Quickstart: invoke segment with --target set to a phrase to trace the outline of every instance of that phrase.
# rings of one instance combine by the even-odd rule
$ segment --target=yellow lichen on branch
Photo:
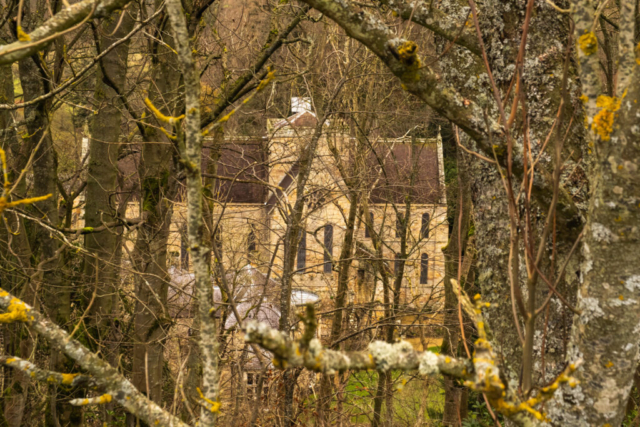
[[[578,44],[583,53],[587,56],[589,56],[597,52],[597,39],[596,35],[592,32],[585,30],[585,34],[584,34],[578,38]]]
[[[7,164],[6,155],[5,151],[1,148],[0,149],[0,159],[3,171],[3,194],[9,192],[9,188],[10,184],[8,177],[8,169]]]
[[[30,204],[42,201],[49,198],[53,195],[48,193],[48,195],[18,200],[9,202],[5,196],[0,197],[0,213],[2,213],[5,209],[17,206],[23,204]]]
[[[162,113],[151,101],[148,97],[144,99],[145,104],[158,120],[170,124],[176,124],[180,122],[185,116],[184,114],[177,117],[167,116]]]
[[[419,64],[419,59],[416,53],[418,47],[416,43],[412,41],[406,41],[398,46],[397,51],[399,57],[401,61],[407,65],[411,66],[415,64],[416,60],[417,60]]]
[[[403,77],[403,81],[416,81],[420,78],[418,72],[421,66],[421,61],[417,53],[418,47],[415,42],[408,40],[403,40],[394,46],[390,46],[392,51],[394,51],[399,61],[406,67],[407,71]]]
[[[158,128],[171,140],[177,140],[177,136],[174,135],[170,133],[165,129],[162,127]]]
[[[240,105],[233,109],[227,114],[219,119],[211,129],[205,130],[201,133],[205,136],[214,128],[226,122],[244,105],[251,101],[255,95],[263,90],[274,78],[276,73],[270,69],[267,75],[257,86],[255,91],[251,95],[244,99]]]
[[[556,379],[552,384],[539,390],[537,395],[526,400],[522,400],[514,393],[507,393],[506,387],[499,375],[499,369],[496,365],[496,357],[493,352],[482,316],[482,308],[487,307],[487,303],[483,302],[480,294],[475,295],[472,302],[463,292],[456,281],[452,280],[453,289],[460,300],[462,307],[472,320],[476,326],[478,334],[472,359],[476,374],[469,380],[464,381],[464,385],[476,391],[484,393],[495,408],[504,415],[510,417],[519,417],[525,413],[540,421],[547,419],[545,412],[539,411],[536,407],[549,400],[561,384],[568,383],[571,388],[575,387],[579,382],[569,374],[574,372],[578,363],[569,365]]]
[[[18,40],[24,42],[31,41],[31,37],[26,33],[20,25],[18,25],[17,28],[17,36]]]
[[[25,303],[16,298],[12,298],[7,308],[7,312],[0,314],[0,323],[28,322],[33,320],[35,318],[29,315],[30,310]],[[8,293],[0,289],[0,297],[4,297],[8,295]]]
[[[4,365],[12,368],[18,371],[28,375],[35,380],[43,382],[71,387],[75,387],[81,384],[96,384],[92,377],[78,373],[63,373],[42,369],[27,360],[16,357],[8,357],[6,358],[0,357],[0,365]]]
[[[4,150],[0,147],[0,162],[2,167],[3,175],[3,189],[2,194],[0,197],[0,215],[5,209],[17,206],[23,204],[30,204],[45,200],[52,196],[52,194],[30,198],[23,199],[9,202],[10,188],[10,182],[8,178],[8,169],[7,165],[6,154]]]
[[[269,70],[265,79],[261,80],[256,89],[257,91],[261,91],[262,90],[272,81],[275,76],[275,71]]]
[[[604,95],[600,95],[597,99],[596,104],[601,110],[594,116],[592,124],[592,131],[598,135],[604,141],[608,141],[613,130],[613,125],[616,114],[620,107],[621,103],[621,98],[611,97]]]
[[[203,405],[213,413],[215,413],[219,411],[221,405],[220,402],[214,401],[210,399],[206,398],[199,387],[196,387],[197,392],[198,392],[201,399],[205,402],[211,406],[207,407],[206,405]]]
[[[95,404],[104,404],[109,403],[113,400],[111,394],[104,394],[98,397],[79,399],[73,399],[69,401],[69,404],[76,406],[83,406]]]
[[[61,374],[62,379],[61,383],[65,385],[70,385],[72,384],[74,379],[79,375],[81,375],[78,373],[66,374],[62,373],[64,374]]]

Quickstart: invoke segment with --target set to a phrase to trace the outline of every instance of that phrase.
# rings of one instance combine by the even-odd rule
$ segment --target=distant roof
[[[371,185],[375,185],[371,195],[371,201],[375,203],[404,203],[405,195],[412,195],[412,203],[426,204],[439,202],[441,193],[444,189],[440,188],[440,182],[438,150],[435,140],[414,140],[414,146],[409,138],[405,140],[394,140],[376,145],[376,155],[384,160],[384,172],[381,168],[375,154],[371,154],[367,160],[367,177]],[[413,174],[413,184],[411,179]]]
[[[280,296],[280,283],[272,278],[267,282],[267,276],[250,263],[236,272],[228,273],[226,277],[228,285],[232,290],[237,308],[244,303],[255,305],[261,302],[265,307],[271,304],[277,308]],[[168,294],[168,303],[169,311],[172,317],[193,317],[191,301],[195,294],[193,287],[195,279],[194,274],[172,266],[169,270],[170,284]],[[319,301],[319,296],[309,291],[294,289],[291,296],[291,301],[294,306],[304,305],[308,303],[315,303]],[[214,297],[214,304],[219,305],[223,303],[222,293],[212,277],[211,281]],[[278,311],[278,319],[280,315]]]
[[[217,167],[217,176],[227,178],[216,180],[216,191],[221,201],[236,203],[265,203],[267,194],[267,187],[260,182],[268,182],[268,166],[267,145],[261,136],[254,138],[247,138],[227,139],[222,145]],[[139,150],[134,151],[118,161],[118,168],[122,177],[121,183],[124,187],[119,190],[133,195],[135,200],[140,198],[140,182],[138,170],[141,156]],[[206,147],[203,151],[203,166],[206,157],[210,155],[210,147]],[[253,181],[251,183],[241,181]]]
[[[292,304],[296,306],[302,306],[310,303],[314,304],[320,300],[319,296],[315,293],[303,290],[297,289],[292,290],[291,299]]]
[[[411,138],[407,137],[376,144],[377,153],[385,162],[386,177],[378,173],[380,169],[375,155],[371,154],[367,160],[367,172],[370,183],[377,183],[371,194],[371,202],[382,203],[388,202],[403,203],[405,195],[412,194],[414,203],[437,203],[443,190],[440,186],[440,179],[438,149],[434,139],[414,139],[418,163],[414,184],[409,183],[412,169]],[[265,184],[269,182],[268,143],[266,136],[246,137],[237,136],[225,139],[221,149],[216,175],[224,178],[216,180],[216,192],[221,201],[241,204],[245,203],[266,204],[272,210],[284,191],[270,192]],[[139,199],[140,187],[138,169],[140,162],[140,147],[135,143],[131,145],[132,152],[118,161],[118,165],[122,178],[120,191],[125,195],[130,194]],[[312,111],[302,111],[284,119],[270,119],[272,132],[285,127],[314,127],[317,123],[317,117]],[[289,170],[278,184],[286,192],[295,180],[299,165],[295,161]],[[210,143],[204,150],[204,155],[208,157],[211,147]]]
[[[260,305],[249,302],[245,302],[237,305],[236,308],[240,317],[242,322],[249,319],[253,319],[267,324],[273,328],[277,329],[279,325],[279,321],[281,313],[274,303],[262,302]],[[225,323],[225,329],[230,329],[236,326],[238,322],[232,310],[230,313]]]
[[[268,160],[266,143],[261,139],[249,141],[226,141],[222,146],[216,175],[226,177],[226,179],[218,179],[216,190],[221,201],[237,203],[265,203],[268,188],[260,183],[268,181],[268,169],[267,164]],[[240,182],[242,181],[254,181],[252,182]]]
[[[317,116],[313,112],[307,111],[300,111],[285,119],[282,119],[276,122],[272,126],[272,132],[287,126],[300,128],[305,127],[314,127],[318,124]]]

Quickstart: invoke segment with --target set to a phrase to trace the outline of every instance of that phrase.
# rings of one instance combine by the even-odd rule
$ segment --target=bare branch
[[[83,1],[67,6],[39,27],[30,33],[25,35],[24,41],[17,41],[8,45],[0,46],[0,65],[10,64],[24,58],[31,56],[44,48],[64,31],[81,22],[93,13],[93,18],[99,18],[107,16],[113,11],[124,7],[130,0],[107,0],[103,2],[99,0],[83,0]]]
[[[177,418],[164,410],[137,390],[133,385],[112,366],[84,347],[81,343],[74,339],[65,331],[43,316],[27,304],[0,288],[0,309],[14,313],[18,312],[22,313],[16,321],[22,321],[32,330],[48,340],[51,345],[59,349],[82,368],[93,376],[99,387],[111,392],[113,399],[130,412],[150,425],[164,425],[174,427],[188,427]]]

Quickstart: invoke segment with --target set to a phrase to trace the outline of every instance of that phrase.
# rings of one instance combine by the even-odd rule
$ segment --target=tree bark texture
[[[113,223],[117,217],[119,198],[116,193],[118,182],[118,174],[117,161],[120,150],[121,124],[123,105],[120,96],[125,89],[129,43],[123,43],[107,54],[101,61],[101,65],[97,71],[94,99],[100,104],[97,109],[98,113],[90,118],[89,130],[90,134],[88,166],[87,171],[87,185],[85,191],[85,227],[98,227],[106,223]],[[90,312],[91,331],[98,343],[108,335],[117,298],[117,283],[119,266],[116,262],[117,244],[121,243],[115,228],[96,233],[90,233],[85,236],[85,249],[92,254],[85,257],[84,274],[88,285],[84,295],[87,301],[93,300]],[[120,11],[124,16],[121,23],[118,16],[107,18],[101,29],[101,36],[97,41],[101,51],[131,31],[135,21],[131,11]]]

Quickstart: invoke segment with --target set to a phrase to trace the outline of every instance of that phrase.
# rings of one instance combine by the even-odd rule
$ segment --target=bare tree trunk
[[[121,123],[122,111],[124,107],[120,94],[124,94],[125,86],[129,43],[123,43],[108,53],[101,61],[97,74],[94,98],[99,104],[98,113],[90,118],[89,130],[90,134],[87,180],[85,195],[85,227],[98,227],[106,223],[112,223],[116,220],[118,198],[116,194],[118,169],[117,162],[120,149]],[[91,255],[85,256],[84,273],[87,283],[84,300],[93,301],[89,314],[90,333],[99,344],[109,334],[117,293],[117,273],[119,266],[115,264],[116,246],[119,240],[115,229],[108,229],[98,233],[90,233],[85,236],[85,248]],[[131,11],[122,10],[122,21],[116,18],[105,21],[101,29],[101,37],[95,39],[100,52],[132,30],[135,21]]]
[[[195,277],[195,287],[198,299],[198,310],[196,314],[200,326],[199,347],[203,370],[202,379],[202,398],[207,405],[202,405],[199,425],[206,427],[215,426],[219,405],[218,400],[218,340],[215,322],[209,311],[214,299],[207,260],[209,251],[205,246],[203,212],[201,167],[202,157],[202,136],[200,128],[200,80],[193,58],[185,19],[180,1],[170,0],[167,5],[180,61],[185,87],[185,109],[186,113],[183,157],[186,161],[187,183],[188,236]]]
[[[371,426],[373,427],[377,427],[381,426],[382,407],[384,399],[387,380],[387,373],[382,371],[378,371],[378,378],[376,392],[374,399],[374,403],[373,416]]]
[[[343,310],[345,306],[348,284],[351,277],[350,270],[353,258],[354,235],[357,216],[360,206],[360,179],[359,174],[361,170],[363,145],[359,143],[355,149],[353,170],[348,171],[342,160],[342,155],[334,144],[328,140],[328,144],[341,176],[348,189],[349,210],[338,265],[338,274],[337,289],[329,339],[330,348],[338,348],[334,343],[339,339],[343,328]],[[319,397],[319,424],[324,425],[330,422],[328,418],[330,413],[332,381],[332,375],[322,374]]]
[[[139,229],[134,251],[134,264],[138,273],[136,291],[135,337],[133,355],[133,384],[155,402],[162,401],[164,350],[163,345],[169,320],[166,304],[168,288],[167,263],[167,246],[172,214],[172,204],[166,201],[175,200],[177,193],[176,168],[172,141],[158,130],[163,126],[167,132],[175,132],[172,126],[156,117],[154,121],[155,126],[145,127],[145,131],[140,168],[141,192],[140,210],[145,222]],[[165,105],[164,100],[172,100],[176,98],[180,74],[169,62],[170,50],[159,43],[157,47],[159,53],[155,67],[155,79],[149,91],[150,102],[163,114],[171,117],[176,107],[174,102]],[[165,43],[170,46],[174,44],[173,39],[164,31],[163,38]],[[154,143],[161,140],[162,144]]]
[[[116,193],[118,185],[118,156],[121,151],[120,143],[122,111],[126,102],[121,97],[125,89],[129,44],[125,42],[114,49],[101,59],[96,75],[94,98],[99,104],[98,113],[89,118],[89,137],[87,175],[84,212],[85,227],[99,227],[106,223],[113,223],[121,210],[118,206],[119,198]],[[84,259],[84,302],[90,305],[87,332],[93,337],[87,341],[94,351],[101,350],[110,361],[117,360],[117,350],[113,345],[108,348],[102,347],[105,341],[114,343],[115,329],[113,321],[117,298],[120,262],[122,251],[118,246],[122,244],[122,240],[118,235],[118,226],[98,233],[90,233],[85,236],[84,246],[88,253]],[[98,54],[132,30],[135,20],[130,9],[121,11],[122,19],[106,19],[100,29],[100,37],[94,27],[94,41]]]
[[[134,262],[139,275],[136,287],[137,296],[135,322],[135,331],[133,379],[134,383],[140,390],[144,390],[153,401],[160,402],[162,395],[163,373],[163,342],[168,319],[166,315],[167,281],[166,261],[167,257],[167,242],[171,217],[171,207],[162,202],[165,198],[170,200],[175,194],[175,183],[170,181],[171,153],[164,146],[152,145],[145,145],[143,149],[144,161],[143,178],[143,203],[142,214],[146,216],[146,223],[139,228],[135,251],[137,258]]]
[[[457,185],[454,186],[452,182],[447,186],[447,197],[448,207],[453,213],[453,224],[447,246],[443,249],[445,264],[444,288],[445,288],[443,341],[440,354],[455,356],[467,356],[458,354],[460,339],[460,327],[457,298],[453,290],[451,280],[456,279],[464,289],[467,285],[465,278],[461,276],[462,261],[461,256],[465,254],[471,213],[471,195],[466,163],[461,149],[456,149]],[[444,377],[445,398],[442,425],[449,427],[458,426],[463,419],[462,414],[466,409],[466,388],[459,386],[454,378]],[[449,140],[454,145],[456,141]]]
[[[5,286],[12,292],[29,294],[29,276],[32,272],[30,256],[30,247],[26,230],[22,219],[12,214],[4,215],[7,224],[0,227],[0,249],[4,255],[0,261],[0,265],[4,270],[0,278]],[[29,380],[28,376],[22,372],[18,372],[5,368],[3,371],[5,388],[2,409],[4,413],[2,418],[8,427],[18,427],[22,424]],[[27,161],[25,150],[27,144],[19,145],[17,141],[13,118],[9,111],[0,111],[0,127],[3,133],[0,139],[1,147],[10,154],[9,159],[9,178],[13,182],[26,165]],[[28,357],[31,349],[31,342],[22,325],[1,325],[0,332],[2,339],[2,353]],[[11,66],[0,66],[0,102],[13,104],[15,100],[13,84],[13,76]],[[26,181],[22,179],[16,191],[18,197],[24,197],[26,186]],[[10,230],[15,230],[15,234],[7,233],[7,225]]]
[[[43,222],[55,227],[59,226],[57,175],[57,156],[51,135],[49,118],[51,101],[45,100],[24,108],[28,138],[24,142],[35,154],[33,161],[33,186],[42,194],[51,194],[52,196],[34,206]],[[41,298],[50,317],[59,325],[68,327],[71,308],[70,298],[71,286],[61,280],[62,274],[61,249],[57,239],[46,228],[38,226],[35,232],[35,241],[32,248],[39,248],[36,252],[37,269],[35,273],[36,287],[30,295]],[[42,58],[36,54],[19,62],[19,74],[25,102],[38,98],[51,90],[51,82]],[[38,2],[34,5],[24,7],[28,18],[28,26],[32,28],[41,22],[40,9],[44,7],[44,2]],[[46,418],[51,423],[51,417],[57,417],[48,411],[56,408],[56,397],[52,392]],[[49,363],[56,366],[61,362],[59,353],[54,350],[51,354]],[[81,418],[81,411],[73,410],[73,419]],[[40,286],[44,282],[48,286]],[[31,9],[35,6],[36,10]]]
[[[586,108],[592,124],[590,137],[592,141],[594,161],[591,173],[592,192],[587,223],[584,233],[582,283],[578,296],[580,315],[575,316],[570,359],[580,358],[585,361],[577,373],[581,383],[571,394],[573,406],[559,408],[555,416],[567,426],[583,425],[586,419],[590,425],[620,425],[640,356],[637,347],[640,319],[638,300],[640,285],[640,265],[637,258],[640,251],[640,211],[638,201],[640,187],[638,129],[640,110],[636,101],[640,95],[640,71],[634,61],[633,11],[637,2],[621,2],[619,45],[621,52],[617,92],[620,98],[609,98],[603,95],[599,81],[599,62],[596,55],[584,48],[578,49],[582,78],[582,93],[587,97]],[[574,7],[575,33],[577,37],[592,35],[593,8],[589,3],[579,1]],[[608,119],[613,126],[606,127]]]
[[[319,139],[323,132],[323,127],[327,116],[319,120],[314,133],[307,144],[301,146],[298,160],[299,164],[299,170],[297,180],[296,199],[294,204],[291,208],[291,212],[286,219],[286,230],[284,240],[283,268],[280,301],[280,308],[281,316],[279,320],[279,330],[290,334],[291,296],[293,278],[296,268],[296,258],[298,245],[301,237],[303,212],[305,204],[305,190],[315,157]],[[281,406],[284,427],[291,427],[293,420],[293,397],[297,375],[290,369],[283,372],[283,381],[284,387]]]

